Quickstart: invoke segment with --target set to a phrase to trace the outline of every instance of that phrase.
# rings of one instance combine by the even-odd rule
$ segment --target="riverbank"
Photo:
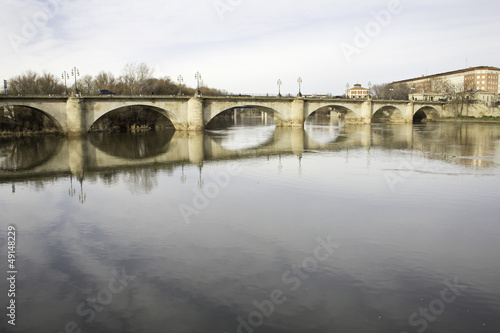
[[[450,117],[442,118],[441,117],[440,122],[465,122],[486,123],[499,123],[500,125],[500,117],[490,116],[485,116],[477,118],[476,117],[468,116],[460,116],[458,117]]]

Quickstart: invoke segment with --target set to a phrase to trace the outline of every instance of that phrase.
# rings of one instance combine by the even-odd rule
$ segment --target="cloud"
[[[47,70],[57,74],[74,66],[79,67],[81,73],[94,75],[103,69],[119,75],[122,68],[129,62],[146,62],[155,69],[158,76],[183,74],[188,85],[194,86],[194,72],[200,71],[208,85],[237,92],[275,92],[277,78],[283,79],[283,92],[297,93],[296,78],[300,75],[304,80],[304,91],[311,92],[341,94],[347,82],[374,83],[403,79],[430,66],[436,72],[460,68],[468,55],[471,65],[499,65],[496,59],[500,46],[494,42],[500,5],[493,5],[484,0],[473,3],[464,0],[452,1],[448,0],[426,1],[400,0],[402,9],[360,53],[355,55],[351,63],[347,63],[338,46],[342,43],[353,43],[357,28],[363,29],[367,23],[374,20],[374,13],[387,9],[392,0],[383,1],[363,0],[355,2],[340,0],[287,1],[239,0],[130,1],[64,0],[6,0],[0,19],[5,28],[0,36],[0,60],[3,65],[2,75],[7,78],[29,69],[40,71]],[[8,35],[16,34],[22,37],[23,31],[37,13],[43,12],[48,7],[49,19],[36,25],[37,33],[14,50]],[[221,14],[216,7],[217,2],[230,6]],[[478,12],[477,8],[487,5],[490,10]]]

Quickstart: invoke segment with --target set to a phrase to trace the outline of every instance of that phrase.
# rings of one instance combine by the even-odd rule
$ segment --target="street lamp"
[[[75,78],[75,94],[78,94],[79,92],[77,86],[77,76],[80,76],[79,70],[75,67],[71,70],[71,76],[74,76]]]
[[[390,92],[390,97],[391,101],[393,98],[393,91],[394,89],[393,88],[389,88]]]
[[[368,83],[369,94],[368,92],[368,99],[370,99],[371,95],[371,90],[372,84],[370,80]]]
[[[199,96],[201,94],[200,91],[200,85],[201,75],[198,71],[195,75],[195,79],[197,80],[197,95]]]
[[[349,98],[348,91],[350,87],[349,83],[347,83],[346,86],[346,98]]]
[[[301,86],[302,82],[303,82],[301,77],[300,76],[297,80],[299,87],[299,91],[298,96],[301,97],[302,97],[301,90]]]
[[[281,97],[281,93],[280,89],[282,84],[282,82],[279,78],[277,82],[277,83],[279,90],[278,97]]]
[[[64,79],[65,85],[65,95],[68,95],[67,84],[67,79],[69,79],[69,75],[65,70],[62,74],[62,79]]]
[[[179,95],[182,95],[182,87],[183,79],[182,75],[179,75],[177,79],[177,80],[179,83]]]

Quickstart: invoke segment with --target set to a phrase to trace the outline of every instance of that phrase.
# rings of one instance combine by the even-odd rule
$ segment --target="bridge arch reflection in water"
[[[20,181],[33,178],[41,179],[61,176],[74,175],[79,176],[90,173],[106,173],[112,170],[122,170],[147,167],[159,169],[191,164],[198,165],[211,161],[238,159],[283,155],[295,155],[300,156],[310,151],[335,151],[359,149],[394,148],[423,152],[433,158],[466,165],[487,166],[495,161],[487,156],[498,148],[489,138],[500,135],[497,127],[477,124],[430,124],[415,126],[408,124],[397,124],[347,125],[343,127],[325,125],[311,118],[305,129],[295,128],[266,127],[249,129],[239,128],[223,131],[188,132],[184,131],[169,132],[165,131],[132,135],[128,134],[94,134],[84,138],[62,138],[54,136],[45,136],[20,139],[12,139],[3,144],[0,159],[0,182]],[[442,140],[455,141],[458,144],[442,144]]]

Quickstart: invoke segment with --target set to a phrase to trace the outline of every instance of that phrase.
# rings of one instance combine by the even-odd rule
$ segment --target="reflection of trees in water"
[[[60,137],[53,135],[45,135],[43,136],[36,136],[0,139],[0,168],[4,170],[20,170],[33,168],[42,164],[52,157],[60,147],[62,140]]]
[[[108,172],[104,172],[100,174],[99,173],[99,177],[104,184],[108,186],[111,186],[117,184],[119,180],[119,174],[115,171],[112,171]]]
[[[447,161],[457,162],[464,165],[477,167],[479,166],[484,167],[494,164],[493,160],[489,160],[489,158],[493,159],[496,152],[495,144],[500,138],[500,126],[491,124],[457,123],[449,123],[451,124],[427,125],[421,125],[414,128],[414,149],[431,152]]]
[[[157,171],[154,169],[146,168],[141,169],[136,169],[124,172],[124,180],[128,188],[132,194],[145,194],[149,193],[158,186]]]
[[[413,129],[413,124],[372,124],[371,127],[372,144],[375,146],[382,146],[383,148],[394,149],[407,149],[411,148],[411,137]]]
[[[168,146],[173,136],[174,132],[172,131],[156,131],[154,132],[149,132],[133,134],[120,133],[116,134],[104,133],[95,133],[89,134],[89,140],[98,149],[110,155],[122,158],[131,159],[139,159],[157,156],[164,153],[168,150]]]

